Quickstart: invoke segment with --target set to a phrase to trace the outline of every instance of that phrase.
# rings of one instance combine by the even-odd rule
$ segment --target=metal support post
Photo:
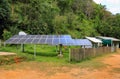
[[[58,49],[59,51],[58,46],[58,45],[56,45],[56,53],[58,53]]]
[[[24,52],[24,44],[21,44],[21,51]]]
[[[34,45],[34,57],[36,57],[36,45]]]
[[[18,45],[16,43],[16,51],[18,54]]]
[[[57,56],[63,57],[62,48],[62,44],[60,44],[59,47],[59,55]]]
[[[6,43],[4,41],[4,47],[6,47]]]

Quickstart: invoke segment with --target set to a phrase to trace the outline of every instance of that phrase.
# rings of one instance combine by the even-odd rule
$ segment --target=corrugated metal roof
[[[116,41],[120,41],[120,40],[112,37],[109,37],[97,36],[98,38],[108,40]]]
[[[86,37],[87,39],[95,43],[102,43],[102,41],[96,38],[92,37]]]

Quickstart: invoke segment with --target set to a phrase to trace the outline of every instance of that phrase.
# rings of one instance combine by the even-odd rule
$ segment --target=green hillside
[[[24,31],[28,33],[29,34],[68,34],[72,35],[73,38],[83,38],[86,36],[94,36],[99,35],[108,36],[112,36],[118,38],[120,38],[120,32],[119,34],[120,28],[120,14],[113,15],[113,14],[108,11],[107,11],[105,6],[100,4],[96,4],[93,0],[0,0],[0,37],[3,38],[3,36],[6,38],[5,34],[6,35],[10,36],[16,34],[20,31]]]

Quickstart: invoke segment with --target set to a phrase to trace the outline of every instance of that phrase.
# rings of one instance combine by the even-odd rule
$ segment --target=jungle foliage
[[[83,38],[86,36],[93,36],[100,35],[107,36],[111,36],[115,37],[120,38],[120,32],[119,34],[120,28],[120,14],[113,15],[111,12],[107,11],[105,6],[100,4],[96,4],[93,0],[0,0],[0,34],[1,38],[3,38],[2,35],[4,35],[3,32],[4,30],[9,32],[13,35],[18,33],[18,32],[22,30],[29,34],[69,34],[73,36],[71,37],[78,38]]]

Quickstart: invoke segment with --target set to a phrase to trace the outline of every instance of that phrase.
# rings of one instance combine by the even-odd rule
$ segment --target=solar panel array
[[[68,45],[81,46],[90,46],[91,48],[92,44],[88,39],[72,39],[70,35],[15,35],[9,39],[4,42],[7,44],[43,44],[56,45],[60,44],[64,45]]]
[[[86,46],[92,46],[92,43],[87,39],[73,39],[74,42],[73,45]]]
[[[73,44],[73,41],[70,35],[15,35],[9,39],[5,41],[5,43],[10,44],[45,44],[58,45],[58,44],[69,45]]]

